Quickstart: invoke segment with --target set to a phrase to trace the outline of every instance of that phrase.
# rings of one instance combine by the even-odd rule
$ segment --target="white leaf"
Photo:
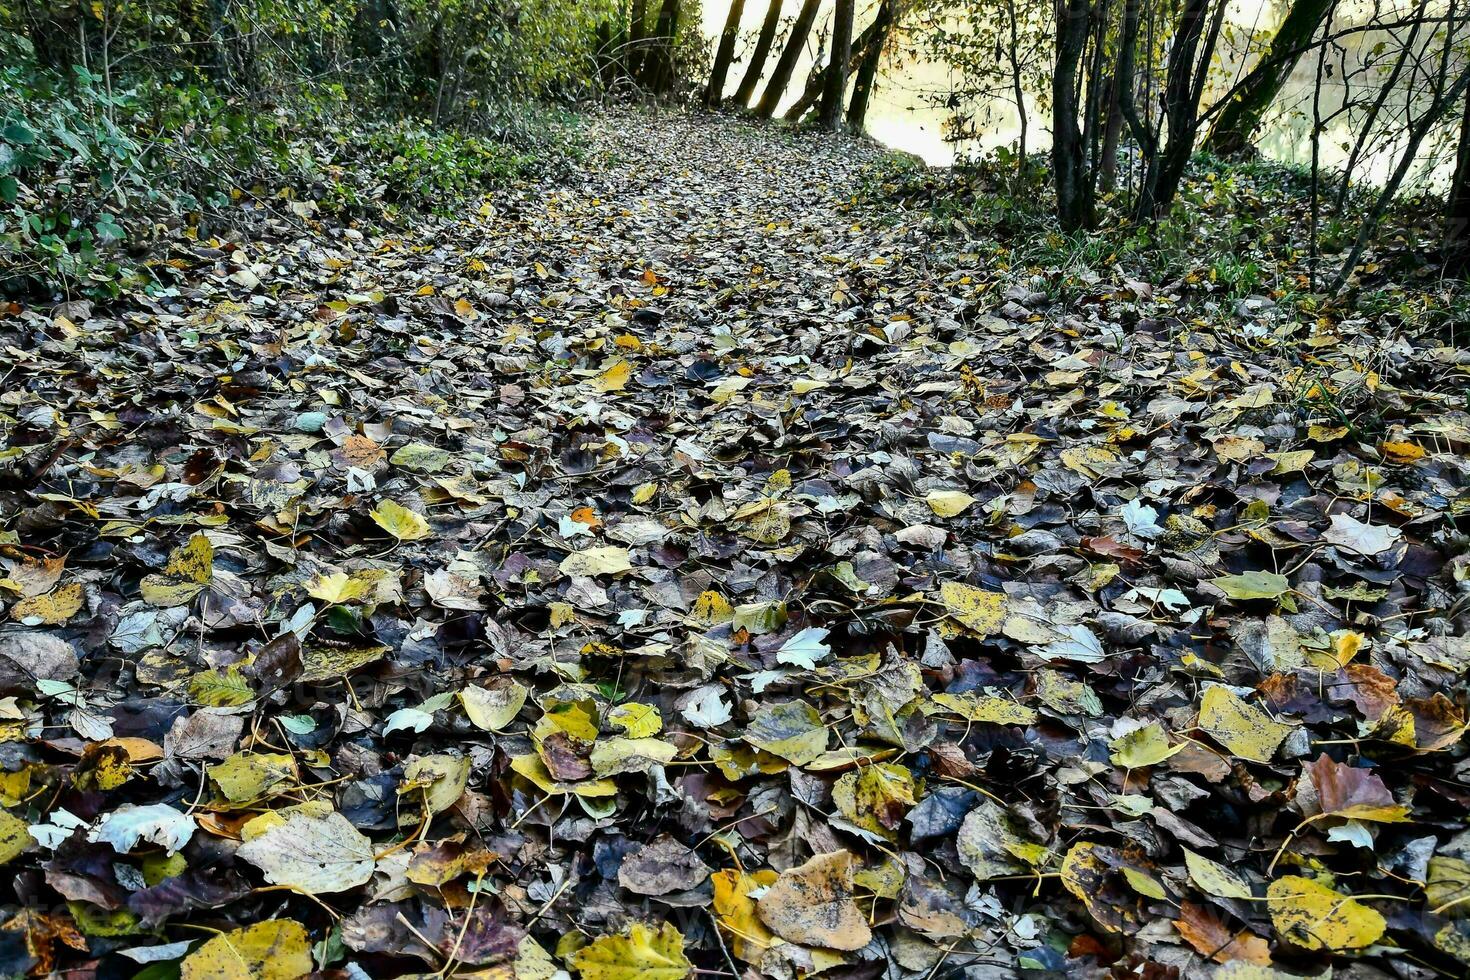
[[[116,810],[103,815],[101,823],[89,832],[88,840],[94,843],[103,842],[110,844],[118,853],[128,853],[141,839],[164,847],[169,854],[176,853],[188,843],[196,828],[193,818],[165,804],[142,805],[124,804]]]
[[[1336,514],[1331,517],[1332,527],[1323,535],[1323,540],[1341,549],[1367,556],[1377,555],[1394,547],[1402,539],[1402,532],[1392,526],[1363,524],[1344,514]]]
[[[1157,524],[1158,513],[1154,508],[1136,499],[1128,502],[1121,509],[1120,513],[1129,533],[1141,539],[1151,540],[1164,534],[1164,529]]]
[[[826,628],[807,627],[788,639],[777,652],[777,662],[811,669],[815,668],[817,662],[825,659],[833,652],[823,641],[829,632]]]
[[[396,730],[411,729],[417,733],[421,733],[427,729],[433,720],[433,714],[417,708],[407,707],[394,711],[386,720],[383,734],[386,735]]]
[[[711,686],[707,688],[693,701],[681,709],[682,716],[694,726],[700,728],[709,728],[728,722],[732,717],[732,708],[722,700],[719,688]]]

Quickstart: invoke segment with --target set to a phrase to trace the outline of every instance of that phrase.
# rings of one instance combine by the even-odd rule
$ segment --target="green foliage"
[[[48,2],[0,7],[0,291],[110,295],[135,282],[157,225],[184,221],[224,229],[247,217],[237,204],[247,201],[255,218],[269,210],[300,222],[324,213],[379,217],[407,208],[446,211],[543,161],[575,151],[570,116],[547,103],[594,85],[592,46],[596,26],[617,3],[531,0],[509,7],[470,0],[406,0],[387,8],[380,0],[247,0],[243,3],[166,5],[99,0],[89,6]]]

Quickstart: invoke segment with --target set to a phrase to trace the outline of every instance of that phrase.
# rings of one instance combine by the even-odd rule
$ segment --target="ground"
[[[274,223],[254,241],[175,241],[158,272],[172,288],[108,305],[13,306],[0,320],[5,367],[0,466],[1,654],[0,851],[16,874],[0,973],[101,961],[116,976],[183,957],[183,976],[290,976],[351,961],[373,977],[417,973],[583,977],[782,976],[1007,976],[1018,970],[1247,969],[1372,971],[1376,956],[1448,972],[1465,949],[1464,680],[1465,403],[1460,352],[1362,320],[1299,322],[1264,296],[1219,303],[1188,285],[1120,276],[1063,305],[1030,272],[989,266],[917,210],[894,209],[872,193],[889,158],[871,144],[684,115],[619,113],[594,118],[580,168],[496,195],[478,212],[386,233]]]

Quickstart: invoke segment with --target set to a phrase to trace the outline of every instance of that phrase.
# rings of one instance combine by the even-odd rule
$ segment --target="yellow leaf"
[[[1038,719],[1037,711],[1007,698],[988,696],[978,696],[970,692],[962,694],[941,693],[934,696],[934,703],[971,721],[1008,725],[1030,725]]]
[[[287,919],[273,919],[216,935],[184,959],[180,967],[181,980],[295,980],[312,972],[313,964],[307,931],[300,923]]]
[[[1202,700],[1198,725],[1202,729],[1233,754],[1245,759],[1260,763],[1268,763],[1293,726],[1276,722],[1263,710],[1248,704],[1223,687],[1218,685],[1208,688]]]
[[[1358,949],[1374,944],[1385,932],[1386,922],[1377,911],[1309,878],[1297,876],[1284,876],[1268,885],[1267,903],[1274,926],[1283,937],[1303,949],[1338,951]]]
[[[298,776],[294,756],[283,753],[254,753],[238,752],[221,762],[207,767],[210,776],[226,799],[232,803],[250,803],[284,791],[296,783]]]
[[[731,948],[736,957],[747,962],[755,962],[764,950],[780,942],[759,918],[756,902],[751,896],[752,891],[767,887],[777,880],[777,872],[767,869],[749,873],[733,869],[715,872],[710,879],[713,886],[713,905],[720,923],[732,936]]]
[[[985,636],[998,632],[1005,619],[1006,600],[1004,594],[985,590],[958,582],[944,582],[940,588],[940,598],[950,616],[975,633]]]
[[[1160,722],[1153,722],[1109,742],[1112,763],[1131,769],[1156,765],[1166,760],[1184,748],[1184,743],[1171,746]]]
[[[684,952],[684,937],[672,923],[666,921],[656,930],[638,921],[632,924],[627,935],[602,936],[571,955],[570,962],[584,980],[684,980],[694,968]]]
[[[721,593],[714,591],[705,591],[696,599],[688,619],[689,624],[704,627],[710,627],[730,622],[734,617],[734,607]]]
[[[164,570],[164,574],[180,580],[203,584],[208,584],[213,578],[213,545],[204,533],[196,533],[182,546],[172,552]]]
[[[603,392],[614,392],[623,390],[631,378],[632,368],[628,361],[619,359],[595,376],[589,383],[596,389]]]
[[[975,498],[968,494],[961,491],[945,490],[930,490],[925,499],[932,511],[938,516],[948,518],[956,516],[964,511],[975,502]]]
[[[1384,441],[1379,447],[1385,459],[1393,463],[1406,465],[1415,462],[1426,454],[1424,448],[1413,442],[1406,442]]]
[[[890,840],[896,839],[896,829],[909,808],[915,804],[913,776],[906,767],[887,763],[864,766],[841,775],[832,789],[833,802],[843,817],[856,826]]]
[[[527,698],[527,690],[522,684],[508,677],[494,678],[489,687],[470,685],[459,693],[459,698],[470,721],[481,729],[489,731],[500,731],[509,725],[519,713]]]
[[[771,930],[789,942],[846,951],[861,949],[873,938],[867,919],[852,898],[852,855],[845,850],[815,856],[800,866],[783,872],[757,901],[759,916]]]
[[[658,708],[652,705],[635,702],[615,706],[608,714],[608,721],[622,729],[630,739],[639,739],[655,735],[662,729],[662,720]]]
[[[319,573],[306,583],[306,589],[309,595],[330,604],[339,604],[353,601],[370,593],[377,583],[370,577],[362,577],[339,571],[334,571],[328,574]]]
[[[1186,867],[1190,878],[1201,890],[1215,897],[1249,900],[1253,899],[1253,893],[1246,883],[1234,870],[1186,848],[1184,854]]]
[[[11,607],[10,614],[11,618],[28,625],[62,625],[81,609],[84,597],[82,584],[70,582],[46,594],[20,600]]]
[[[430,529],[426,520],[420,515],[391,500],[383,500],[370,514],[374,521],[389,534],[400,541],[409,541],[421,539],[429,535]]]
[[[581,576],[611,575],[629,571],[632,567],[628,549],[618,546],[592,547],[569,555],[560,563],[560,570],[566,575]]]
[[[16,817],[7,812],[0,811],[0,864],[5,864],[12,860],[32,845],[33,840],[29,833],[29,826],[27,822]]]

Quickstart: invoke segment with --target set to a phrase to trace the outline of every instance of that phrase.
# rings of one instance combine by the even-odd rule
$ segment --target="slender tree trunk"
[[[1462,118],[1455,172],[1452,178],[1445,216],[1444,248],[1449,270],[1454,274],[1463,276],[1470,272],[1470,94],[1467,94]]]
[[[779,24],[782,7],[782,0],[769,0],[768,8],[756,41],[751,60],[734,97],[735,104],[742,106],[748,105],[764,70],[764,66],[774,41]]]
[[[1106,79],[1103,101],[1106,107],[1106,120],[1104,126],[1100,156],[1099,186],[1102,191],[1109,193],[1116,189],[1117,169],[1117,157],[1123,123],[1120,105],[1120,80],[1116,73]]]
[[[739,31],[739,27],[745,5],[745,0],[732,0],[720,39],[715,58],[703,99],[705,106],[715,107],[723,98],[727,75],[732,62]]]
[[[1093,217],[1089,212],[1086,185],[1090,179],[1086,173],[1083,135],[1078,123],[1078,75],[1090,30],[1089,0],[1057,0],[1056,65],[1052,86],[1053,142],[1052,153],[1058,216],[1062,229],[1069,232],[1091,227]]]
[[[641,82],[647,36],[647,0],[632,0],[631,4],[627,54],[628,77],[636,82]]]
[[[653,49],[646,63],[647,87],[656,94],[663,95],[671,91],[674,83],[674,47],[680,13],[680,0],[662,0],[656,23]]]
[[[865,33],[866,41],[860,38],[858,48],[862,53],[848,108],[846,121],[849,129],[860,132],[863,128],[868,109],[893,17],[893,0],[882,0],[874,22]]]
[[[1028,169],[1028,140],[1029,118],[1024,99],[1024,87],[1020,57],[1019,27],[1016,0],[1007,0],[1007,8],[1010,38],[1010,46],[1008,52],[1014,101],[1018,117],[1017,176],[1024,177]]]
[[[820,6],[820,0],[804,0],[790,34],[756,110],[759,116],[766,119],[772,118],[788,85]]]
[[[1238,92],[1218,117],[1205,144],[1206,151],[1222,156],[1234,156],[1246,151],[1266,112],[1292,73],[1299,58],[1333,4],[1334,0],[1294,0],[1267,51],[1238,87]]]
[[[1359,159],[1375,126],[1378,117],[1392,93],[1396,91],[1399,78],[1410,58],[1411,52],[1417,51],[1416,42],[1429,0],[1419,0],[1413,21],[1407,39],[1401,47],[1399,54],[1389,75],[1384,81],[1366,117],[1359,125],[1359,132],[1343,169],[1342,176],[1333,206],[1334,214],[1340,216],[1352,185],[1351,177],[1355,170]]]
[[[831,47],[827,72],[819,114],[819,123],[823,129],[834,132],[841,127],[843,120],[843,108],[852,50],[852,40],[855,5],[854,0],[836,0]]]
[[[1173,36],[1165,77],[1164,118],[1168,128],[1168,138],[1161,151],[1149,161],[1137,204],[1137,215],[1140,220],[1153,221],[1172,204],[1192,152],[1198,127],[1199,103],[1226,8],[1225,0],[1215,0],[1215,11],[1206,24],[1212,0],[1185,0],[1178,27]]]
[[[1355,241],[1331,285],[1327,289],[1328,294],[1336,294],[1341,290],[1354,270],[1385,211],[1394,198],[1413,164],[1420,145],[1446,110],[1465,93],[1470,84],[1470,73],[1462,73],[1447,92],[1436,98],[1434,104],[1410,126],[1398,164],[1360,225]]]
[[[809,76],[801,95],[785,113],[784,118],[789,121],[799,121],[820,99],[830,76],[831,64],[829,63]],[[886,37],[886,22],[882,19],[889,0],[884,0],[884,5],[880,7],[878,18],[871,24],[853,41],[847,65],[848,75],[860,69],[875,39],[881,42],[880,33]]]

